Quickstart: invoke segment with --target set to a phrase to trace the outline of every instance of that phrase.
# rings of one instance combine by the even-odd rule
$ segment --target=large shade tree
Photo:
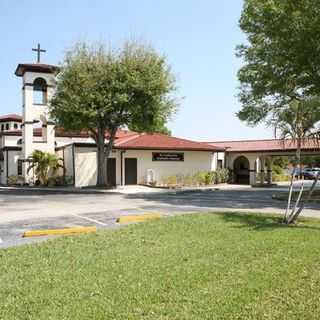
[[[237,55],[245,61],[237,74],[240,81],[240,99],[242,108],[238,115],[240,119],[252,125],[256,125],[294,100],[304,99],[305,96],[320,96],[320,2],[316,0],[245,0],[240,22],[240,27],[247,37],[247,42],[237,47]]]
[[[175,90],[175,79],[164,56],[160,55],[152,48],[136,42],[127,42],[120,50],[108,49],[100,44],[94,46],[83,43],[78,44],[66,54],[61,73],[58,77],[56,93],[51,101],[50,112],[60,126],[70,130],[88,130],[97,144],[97,186],[107,186],[107,171],[106,160],[109,156],[115,141],[117,130],[123,126],[136,131],[161,132],[166,131],[165,124],[175,111],[177,106],[176,100],[173,94]]]

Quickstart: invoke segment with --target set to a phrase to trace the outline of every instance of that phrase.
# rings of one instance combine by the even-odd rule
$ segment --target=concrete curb
[[[141,215],[132,215],[119,217],[116,221],[118,223],[123,224],[135,222],[141,222],[151,220],[158,220],[162,218],[162,215],[160,214],[143,214]]]
[[[40,236],[57,235],[69,235],[85,233],[93,233],[97,231],[97,229],[94,225],[90,227],[78,227],[59,229],[37,230],[33,230],[24,232],[22,236],[23,237],[36,237]]]

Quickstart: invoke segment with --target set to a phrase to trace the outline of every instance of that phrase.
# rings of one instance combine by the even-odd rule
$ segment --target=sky
[[[125,40],[134,39],[150,44],[161,54],[165,55],[177,79],[178,92],[176,93],[180,100],[179,110],[168,125],[174,136],[204,141],[272,138],[272,129],[262,127],[249,128],[234,115],[241,107],[236,96],[238,92],[237,70],[241,67],[242,61],[235,57],[235,46],[244,42],[245,38],[238,25],[243,0],[72,0],[41,1],[37,0],[0,0],[0,114],[21,113],[21,79],[13,75],[18,63],[36,62],[36,55],[31,49],[37,46],[38,41],[47,52],[42,55],[42,63],[59,64],[63,59],[65,53],[76,41],[101,42],[118,48]]]

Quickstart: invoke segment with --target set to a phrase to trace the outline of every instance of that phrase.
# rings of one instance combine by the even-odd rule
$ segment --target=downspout
[[[66,179],[65,164],[65,150],[64,146],[62,150],[63,166],[63,183],[66,184]]]
[[[121,181],[120,185],[124,185],[123,180],[123,155],[125,152],[123,149],[120,154],[121,155],[120,159],[121,165]]]
[[[8,156],[9,150],[6,150],[6,183],[8,186],[8,167],[9,169],[8,162]]]
[[[75,147],[73,143],[72,146],[72,150],[73,166],[73,186],[77,185],[76,184],[75,181],[76,183],[75,178],[76,180],[75,173]]]

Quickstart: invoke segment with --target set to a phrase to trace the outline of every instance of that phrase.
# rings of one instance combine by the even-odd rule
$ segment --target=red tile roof
[[[144,134],[146,133],[139,134],[132,131],[120,129],[116,135],[115,148],[120,149],[142,149],[173,150],[200,151],[224,151],[224,148],[202,143],[160,134]],[[74,137],[87,138],[91,136],[87,131],[70,132],[58,127],[55,132],[57,137]],[[10,131],[2,132],[0,135],[15,136],[22,136],[22,130],[12,130]],[[42,136],[42,128],[34,128],[34,136]]]
[[[20,115],[16,114],[9,114],[1,116],[0,115],[0,119],[1,123],[3,121],[13,121],[22,122],[22,117]]]
[[[62,128],[56,128],[55,132],[55,136],[58,137],[69,137],[88,138],[92,136],[89,131],[84,130],[80,131],[67,131]],[[129,130],[118,129],[116,136],[116,139],[125,138],[129,137],[133,135],[137,135],[137,133]],[[16,129],[18,130],[13,130],[1,132],[0,135],[15,136],[21,136],[22,134],[22,130],[20,129]],[[34,132],[34,136],[41,136],[42,134],[42,128],[36,128],[32,131]],[[108,134],[106,134],[106,138],[108,138]]]
[[[134,135],[128,138],[123,138],[116,142],[115,147],[118,149],[143,149],[174,150],[199,151],[223,151],[224,148],[184,139],[174,137],[161,134],[147,134],[144,133],[140,134]]]
[[[291,151],[296,149],[296,144],[293,140],[289,139],[284,140],[278,139],[267,139],[263,140],[249,140],[229,141],[207,142],[207,144],[213,144],[213,145],[226,148],[226,152],[259,152],[266,151],[264,152],[273,151],[284,151],[288,150]],[[302,149],[309,150],[320,149],[320,142],[319,144],[314,140],[310,139],[303,142]]]

